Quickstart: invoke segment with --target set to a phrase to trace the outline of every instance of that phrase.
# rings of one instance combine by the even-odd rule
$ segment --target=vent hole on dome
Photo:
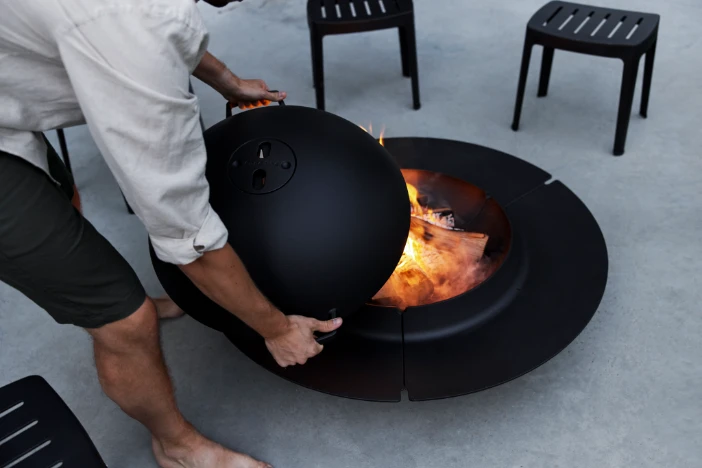
[[[269,157],[271,150],[271,143],[269,142],[264,142],[259,145],[258,150],[258,157],[259,159],[263,159]]]
[[[261,190],[264,188],[266,181],[266,171],[262,169],[257,169],[253,174],[252,186],[256,190]]]

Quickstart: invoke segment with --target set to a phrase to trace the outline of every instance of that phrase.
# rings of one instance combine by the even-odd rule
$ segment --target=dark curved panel
[[[400,401],[403,384],[402,330],[401,317],[395,309],[385,308],[365,307],[343,320],[344,324],[330,341],[324,344],[324,351],[310,360],[303,366],[294,366],[283,369],[277,365],[268,351],[262,338],[242,323],[230,329],[224,334],[247,356],[266,369],[283,378],[307,388],[338,396],[355,399],[394,402]]]
[[[503,290],[502,295],[508,297],[510,292],[515,295],[502,304],[500,313],[482,327],[439,337],[424,334],[431,316],[441,314],[441,303],[429,310],[410,309],[403,315],[405,335],[405,382],[411,400],[422,400],[450,397],[478,391],[507,382],[532,370],[556,355],[575,339],[588,323],[597,309],[605,290],[608,271],[607,249],[601,230],[587,207],[561,182],[544,185],[506,208],[514,230],[523,241],[528,272],[521,287]],[[467,309],[475,305],[469,294],[465,297]],[[462,307],[456,302],[452,308]]]
[[[423,169],[447,174],[478,186],[504,206],[537,187],[551,178],[547,172],[527,162],[502,152],[482,146],[459,141],[429,138],[388,138],[384,140],[385,146],[403,169]]]

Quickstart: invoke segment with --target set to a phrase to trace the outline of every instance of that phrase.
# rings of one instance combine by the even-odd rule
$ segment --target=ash
[[[464,231],[464,230],[456,227],[454,214],[451,209],[441,209],[418,213],[412,208],[411,216],[425,221],[435,226],[454,231]]]

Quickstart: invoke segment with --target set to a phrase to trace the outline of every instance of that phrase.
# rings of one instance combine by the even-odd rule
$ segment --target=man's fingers
[[[287,365],[284,360],[279,359],[276,357],[274,357],[275,360],[278,365],[283,368],[287,367]]]
[[[283,100],[287,97],[287,93],[283,91],[279,91],[273,92],[267,91],[265,97],[264,95],[263,99],[266,100],[273,102],[278,102]]]
[[[242,110],[251,109],[263,106],[267,106],[271,104],[271,102],[278,102],[286,98],[286,93],[282,92],[282,93],[277,92],[275,93],[266,92],[265,97],[259,100],[248,102],[240,102],[237,106]]]
[[[324,321],[320,321],[312,318],[311,328],[314,332],[315,331],[326,333],[333,331],[339,328],[342,324],[342,318],[336,318],[335,319]]]

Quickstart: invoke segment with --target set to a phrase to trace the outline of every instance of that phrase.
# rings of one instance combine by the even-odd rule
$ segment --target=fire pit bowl
[[[206,174],[211,188],[210,203],[229,230],[229,242],[240,257],[259,289],[284,313],[309,316],[324,320],[330,318],[330,311],[339,316],[347,316],[357,310],[382,286],[397,264],[407,238],[410,220],[410,208],[405,183],[398,164],[376,140],[353,123],[326,112],[300,106],[279,106],[242,112],[211,127],[204,134],[208,157]],[[171,292],[173,299],[195,318],[221,331],[230,314],[221,309],[215,314],[200,314],[200,310],[217,308],[208,298],[195,292],[188,279],[177,269],[154,258],[156,268],[167,283],[179,283],[178,291]]]
[[[387,138],[384,145],[408,177],[423,192],[431,192],[454,211],[457,225],[467,232],[485,233],[489,238],[484,251],[496,266],[477,286],[448,299],[408,307],[405,311],[369,302],[348,318],[322,353],[303,366],[280,368],[269,354],[262,339],[238,319],[226,313],[218,325],[233,344],[258,364],[287,380],[312,389],[339,396],[376,401],[399,401],[405,390],[410,400],[426,400],[459,396],[493,387],[530,372],[561,352],[583,331],[596,311],[604,293],[608,274],[608,257],[604,237],[593,215],[575,194],[544,171],[513,156],[485,147],[457,141],[426,138]],[[202,322],[219,316],[222,310],[195,299],[197,291],[180,294],[183,284],[155,263],[157,274],[165,289],[187,313],[197,313]]]

